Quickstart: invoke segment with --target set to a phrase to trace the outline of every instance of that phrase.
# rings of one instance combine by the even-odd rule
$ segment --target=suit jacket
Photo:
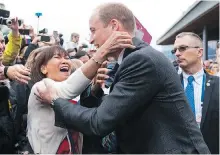
[[[61,126],[65,123],[67,128],[72,128],[88,135],[93,135],[104,136],[115,130],[118,143],[118,153],[162,153],[192,153],[210,153],[195,120],[194,116],[186,100],[185,96],[178,74],[173,66],[165,56],[148,45],[139,39],[133,38],[133,42],[136,47],[134,50],[126,49],[124,55],[124,59],[119,67],[112,85],[110,94],[106,96],[99,107],[95,108],[88,108],[77,105],[68,104],[67,101],[59,98],[54,103],[55,119],[56,125]]]
[[[200,127],[202,134],[206,143],[209,148],[210,152],[213,154],[219,154],[219,77],[208,74],[205,70],[206,76],[206,81],[205,92],[204,101],[202,107],[202,117]],[[183,77],[181,73],[181,81],[183,81]]]
[[[113,151],[114,149],[106,151],[107,149],[105,150],[102,145],[102,138],[104,137],[96,136],[92,136],[84,135],[83,138],[83,148],[82,153],[88,154],[95,154],[99,153],[103,154],[110,153],[114,153]],[[91,93],[91,89],[92,85],[91,83],[83,92],[80,96],[80,105],[90,108],[97,107],[100,105],[105,95],[102,89],[100,88],[95,96]],[[113,81],[118,68],[118,64],[114,63],[115,64],[111,63],[112,66],[108,67],[107,68],[111,69],[109,73],[108,74],[110,78],[106,81],[105,85],[108,86],[110,86],[111,85]],[[108,146],[114,146],[118,143],[115,143],[115,141],[111,141],[111,143],[108,143]],[[112,136],[112,135],[110,137],[114,138]]]

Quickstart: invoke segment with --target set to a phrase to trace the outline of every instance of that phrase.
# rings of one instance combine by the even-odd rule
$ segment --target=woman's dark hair
[[[69,56],[65,49],[60,46],[45,46],[47,47],[43,47],[36,49],[38,51],[36,55],[34,57],[32,61],[31,59],[31,78],[34,84],[35,83],[40,81],[44,78],[46,78],[46,74],[45,76],[41,71],[41,69],[42,65],[46,65],[51,58],[53,58],[53,56],[57,54],[60,55]]]

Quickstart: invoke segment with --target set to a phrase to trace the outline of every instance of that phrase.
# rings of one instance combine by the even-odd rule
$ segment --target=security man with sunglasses
[[[203,69],[203,65],[202,61],[203,53],[202,42],[201,38],[197,35],[193,33],[189,32],[184,32],[177,35],[174,45],[174,50],[171,52],[176,54],[177,61],[182,70],[182,74],[180,76],[181,81],[187,98],[191,108],[195,116],[197,123],[200,128],[203,135],[204,139],[212,154],[219,154],[219,77],[210,75]]]

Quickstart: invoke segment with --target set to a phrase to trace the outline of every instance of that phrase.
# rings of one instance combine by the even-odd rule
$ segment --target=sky
[[[92,12],[98,5],[107,2],[120,2],[126,5],[133,13],[139,20],[152,36],[151,46],[158,48],[156,45],[156,40],[164,34],[183,14],[196,0],[116,0],[61,0],[20,0],[0,0],[0,2],[5,4],[6,9],[10,11],[12,17],[16,16],[23,19],[26,25],[32,25],[37,31],[37,23],[38,19],[35,15],[36,12],[40,12],[43,14],[39,21],[39,30],[47,27],[49,31],[52,35],[53,30],[56,30],[63,34],[64,34],[64,40],[69,42],[70,34],[73,32],[78,32],[80,35],[80,42],[86,42],[87,39],[89,39],[89,19]]]

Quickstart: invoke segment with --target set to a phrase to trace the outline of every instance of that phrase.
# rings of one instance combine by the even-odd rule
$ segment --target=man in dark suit
[[[205,141],[210,150],[211,154],[219,154],[219,77],[210,75],[203,69],[202,58],[203,53],[202,42],[201,38],[197,35],[193,33],[189,32],[184,32],[177,35],[174,45],[174,52],[177,58],[178,63],[182,69],[182,74],[180,75],[182,84],[184,87],[186,95],[189,101],[190,106],[194,112],[197,123],[199,125]],[[193,79],[191,86],[188,80],[191,76]],[[189,88],[192,87],[189,92]]]
[[[67,100],[62,99],[58,97],[54,90],[53,85],[45,84],[46,89],[38,92],[41,98],[51,103],[55,113],[55,121],[57,126],[63,126],[77,130],[87,135],[93,135],[104,136],[115,130],[118,144],[118,153],[179,153],[209,153],[209,150],[204,141],[193,114],[188,104],[178,76],[174,67],[164,55],[137,38],[133,38],[133,44],[137,47],[134,49],[119,49],[118,54],[110,55],[117,58],[119,66],[110,90],[110,94],[106,96],[99,107],[95,108],[88,108],[77,105],[69,104]],[[91,41],[98,46],[102,46],[110,35],[115,31],[124,31],[132,34],[135,26],[134,17],[131,11],[123,5],[118,3],[109,3],[98,7],[90,19]]]
[[[91,84],[84,90],[80,96],[80,105],[84,106],[85,107],[92,108],[100,106],[101,103],[104,97],[109,94],[109,90],[111,85],[114,80],[115,74],[117,71],[119,65],[114,60],[110,60],[108,63],[104,62],[97,72],[98,73]],[[117,147],[115,146],[117,145],[115,133],[114,132],[103,138],[99,136],[92,136],[84,135],[83,138],[83,146],[82,153],[96,154],[115,153]],[[108,76],[107,79],[102,77],[105,77]],[[105,86],[102,88],[103,84]]]

